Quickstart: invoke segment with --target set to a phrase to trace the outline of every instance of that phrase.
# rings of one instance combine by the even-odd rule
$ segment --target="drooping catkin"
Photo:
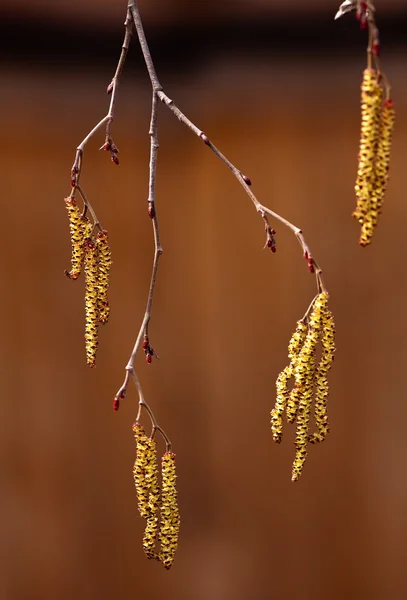
[[[356,183],[355,188],[357,203],[353,216],[363,225],[370,210],[370,203],[374,187],[376,154],[380,131],[382,97],[383,93],[381,86],[379,85],[377,73],[374,69],[366,68],[363,74],[361,90],[361,128],[359,152],[359,158]]]
[[[106,324],[108,321],[110,312],[110,308],[108,300],[109,276],[112,263],[111,254],[111,250],[109,244],[107,231],[101,231],[96,238],[96,245],[98,250],[99,260],[98,287],[99,287],[98,294],[99,323]]]
[[[139,512],[142,517],[147,518],[150,516],[149,500],[150,490],[150,486],[147,477],[149,458],[149,450],[148,437],[144,429],[141,425],[135,423],[132,427],[136,442],[136,458],[133,469],[133,476],[137,494]]]
[[[161,505],[161,517],[159,538],[161,546],[159,557],[165,568],[169,569],[173,562],[178,544],[178,539],[180,524],[180,517],[177,502],[175,456],[172,452],[166,452],[162,458],[162,466],[161,470],[162,478]]]
[[[309,428],[310,413],[315,381],[315,356],[313,351],[308,357],[307,369],[302,378],[301,394],[299,400],[299,404],[297,416],[297,426],[295,444],[295,448],[296,452],[292,468],[292,481],[295,482],[300,478],[307,455],[308,432]]]
[[[299,321],[290,341],[288,348],[288,355],[290,363],[279,375],[276,382],[276,400],[275,405],[271,412],[271,426],[273,439],[276,443],[280,443],[282,439],[283,419],[284,412],[287,406],[287,414],[296,410],[294,403],[294,397],[291,401],[291,395],[288,386],[288,382],[294,375],[295,366],[298,355],[306,335],[307,327],[303,321]]]
[[[383,200],[388,183],[392,137],[394,128],[395,118],[395,108],[391,99],[385,101],[381,112],[380,133],[377,147],[375,167],[375,172],[374,187],[372,195],[371,210],[370,209],[372,225],[374,228],[377,224],[378,218],[382,208]]]
[[[329,431],[329,426],[327,412],[327,400],[329,392],[329,386],[327,374],[331,367],[334,359],[335,347],[335,326],[332,313],[326,309],[323,320],[323,331],[321,340],[322,346],[322,352],[320,362],[317,370],[315,383],[316,389],[315,396],[315,405],[314,412],[317,431],[309,436],[310,443],[315,443],[322,442],[326,437]]]
[[[87,362],[89,366],[94,367],[96,362],[96,356],[98,345],[98,322],[99,318],[98,313],[97,299],[98,295],[98,255],[95,243],[88,237],[85,242],[85,334],[85,343]]]
[[[302,320],[297,323],[297,328],[292,337],[289,344],[289,357],[291,361],[290,365],[292,369],[292,375],[295,376],[295,372],[298,362],[299,355],[307,335],[308,327]],[[287,412],[287,419],[289,423],[293,423],[297,413],[300,397],[299,390],[294,384],[294,386],[289,395],[286,412]]]
[[[143,548],[146,555],[149,559],[158,559],[158,555],[155,550],[158,532],[159,521],[158,514],[160,498],[160,492],[158,478],[157,451],[155,440],[147,438],[146,442],[147,450],[147,463],[145,469],[145,482],[148,489],[148,514],[146,526],[143,539]]]
[[[71,269],[68,273],[67,269],[65,273],[70,279],[75,280],[78,278],[81,272],[85,256],[85,238],[91,235],[92,226],[88,219],[82,216],[74,198],[67,197],[69,198],[65,198],[65,204],[68,211],[71,242],[72,251],[71,258]]]

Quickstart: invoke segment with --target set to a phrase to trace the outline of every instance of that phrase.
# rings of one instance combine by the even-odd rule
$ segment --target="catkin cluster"
[[[109,275],[112,262],[111,257],[111,252],[106,231],[101,231],[95,236],[94,227],[87,217],[82,215],[74,198],[68,197],[65,201],[68,212],[72,248],[71,265],[71,271],[64,271],[71,280],[77,280],[83,269],[85,274],[85,344],[87,363],[91,368],[95,366],[98,343],[98,327],[100,323],[104,324],[108,322],[110,309],[108,299]]]
[[[388,181],[392,137],[395,120],[395,109],[392,101],[389,97],[383,102],[383,89],[377,71],[371,67],[364,70],[361,91],[361,129],[357,177],[355,186],[356,200],[356,206],[353,215],[361,225],[360,245],[365,246],[370,244],[381,210]]]
[[[292,481],[299,480],[307,455],[307,442],[314,443],[322,442],[329,431],[327,412],[327,401],[329,389],[327,375],[334,359],[335,345],[334,337],[335,329],[332,313],[328,309],[328,293],[320,293],[315,300],[309,317],[298,322],[289,344],[288,351],[289,363],[277,378],[276,387],[277,392],[275,405],[271,412],[271,427],[274,442],[280,443],[282,439],[283,417],[285,412],[289,423],[296,422],[295,457],[292,469]],[[314,415],[316,432],[309,434],[311,407],[314,400]],[[319,343],[321,343],[321,351],[319,361],[317,365],[316,351]],[[292,390],[288,386],[289,382],[293,377],[294,383]]]
[[[138,503],[138,509],[141,516],[147,520],[143,540],[143,548],[146,556],[160,561],[166,569],[170,568],[174,560],[177,548],[180,524],[180,517],[177,502],[175,454],[166,451],[161,461],[161,491],[159,486],[158,473],[156,442],[147,436],[143,427],[134,423],[133,428],[137,446],[137,453],[133,471],[133,475],[137,493]],[[158,552],[156,548],[159,541],[160,548]]]

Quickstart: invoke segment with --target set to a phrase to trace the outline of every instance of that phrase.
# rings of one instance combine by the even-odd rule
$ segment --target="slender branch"
[[[318,291],[326,291],[322,276],[322,271],[313,257],[301,229],[270,209],[260,203],[250,188],[251,180],[232,164],[227,158],[209,139],[175,104],[172,99],[165,94],[157,76],[143,28],[138,6],[137,5],[137,0],[130,0],[128,7],[131,12],[135,27],[138,36],[153,90],[164,105],[187,127],[204,142],[229,169],[240,183],[248,195],[255,207],[257,211],[265,222],[265,226],[267,238],[266,245],[275,251],[274,230],[270,227],[267,216],[274,218],[290,229],[294,233],[302,248],[304,256],[308,263],[309,270],[316,275]]]
[[[114,112],[120,75],[121,75],[124,65],[131,40],[133,23],[130,11],[128,9],[125,22],[125,34],[122,46],[121,54],[112,80],[107,89],[107,93],[111,95],[108,113],[104,116],[86,136],[78,146],[76,150],[75,159],[71,171],[71,197],[73,197],[75,190],[78,186],[82,168],[84,148],[90,139],[106,124],[106,134],[105,143],[102,148],[110,151],[113,162],[118,163],[116,155],[118,151],[116,147],[112,142],[110,132],[111,124],[114,118]]]
[[[157,356],[149,341],[148,330],[157,276],[158,266],[160,257],[163,251],[161,245],[159,228],[156,208],[155,193],[157,162],[157,155],[159,146],[157,122],[158,102],[156,91],[152,89],[152,103],[150,125],[149,129],[150,143],[149,180],[148,209],[148,213],[152,221],[154,238],[154,255],[152,271],[145,312],[134,347],[126,367],[126,374],[123,384],[116,395],[115,400],[116,405],[119,400],[125,397],[130,377],[132,375],[139,394],[139,412],[136,420],[139,420],[143,406],[147,411],[151,419],[153,430],[152,435],[154,435],[155,431],[159,431],[165,440],[167,445],[167,451],[171,448],[170,442],[164,431],[158,425],[152,411],[144,399],[141,386],[134,368],[134,364],[137,352],[143,339],[142,346],[146,355],[147,362],[151,362],[153,355]]]

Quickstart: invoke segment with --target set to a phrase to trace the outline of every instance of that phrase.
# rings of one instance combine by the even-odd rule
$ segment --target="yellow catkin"
[[[83,217],[78,207],[74,198],[65,198],[65,204],[68,211],[72,252],[71,259],[71,272],[65,271],[65,273],[70,279],[75,280],[78,278],[81,272],[85,256],[85,247],[84,243],[87,236],[89,236],[92,226],[86,217]]]
[[[300,478],[307,455],[307,449],[309,425],[311,405],[315,380],[315,357],[312,353],[308,358],[308,362],[306,374],[304,375],[297,416],[297,426],[295,442],[295,448],[296,452],[292,468],[292,481],[295,482]]]
[[[359,152],[359,159],[355,191],[357,200],[357,204],[353,216],[363,225],[369,212],[371,199],[374,187],[375,171],[375,163],[376,153],[380,130],[382,97],[383,91],[379,84],[376,71],[372,69],[364,69],[361,91],[361,130]]]
[[[292,375],[295,376],[295,372],[298,362],[299,355],[307,335],[308,327],[303,321],[298,321],[296,330],[290,341],[288,351],[289,351],[290,365],[292,371]],[[287,419],[289,423],[294,423],[297,412],[299,401],[299,390],[294,386],[289,395],[286,412],[287,412]]]
[[[111,255],[111,251],[108,240],[108,236],[106,231],[103,231],[98,234],[96,241],[96,245],[98,250],[99,260],[99,264],[98,285],[99,289],[98,296],[98,301],[99,319],[100,323],[105,324],[108,322],[110,312],[110,308],[108,300],[109,276],[112,262]]]
[[[315,353],[317,345],[322,333],[323,323],[328,301],[328,293],[320,293],[315,300],[311,313],[308,320],[308,331],[297,360],[295,371],[295,388],[298,394],[298,399],[297,426],[295,444],[296,453],[292,469],[292,481],[297,481],[301,475],[307,455],[307,450],[309,423],[311,406],[314,390],[316,376],[315,361]]]
[[[392,100],[387,100],[384,104],[382,109],[380,127],[380,134],[377,146],[375,168],[375,175],[374,182],[370,204],[370,209],[362,226],[362,231],[360,241],[361,246],[367,245],[371,240],[374,228],[376,227],[381,210],[388,181],[392,138],[395,120],[395,109]]]
[[[309,381],[310,361],[314,354],[318,342],[322,332],[323,318],[328,302],[328,293],[320,293],[315,300],[308,322],[308,331],[297,360],[295,370],[295,380],[296,386],[301,391],[302,389]]]
[[[150,516],[149,500],[150,486],[146,476],[149,460],[149,449],[148,438],[143,427],[138,424],[133,424],[133,432],[135,436],[136,444],[136,458],[133,469],[133,476],[137,494],[139,512],[142,517],[147,518]]]
[[[271,427],[273,439],[276,443],[280,443],[282,439],[283,421],[283,416],[286,406],[289,394],[288,386],[288,382],[293,373],[291,367],[287,366],[279,375],[276,382],[276,399],[274,408],[271,411]]]
[[[288,383],[290,379],[294,374],[294,369],[298,355],[306,335],[307,327],[303,321],[299,321],[289,343],[288,352],[290,363],[279,375],[276,382],[276,400],[275,405],[271,412],[271,426],[273,439],[276,443],[280,443],[282,439],[283,419],[284,412],[287,405],[287,414],[291,414],[295,409],[294,404],[291,400],[290,392],[288,388]]]
[[[96,356],[98,345],[98,308],[97,304],[98,290],[98,262],[97,249],[93,241],[88,238],[85,242],[85,342],[87,362],[89,366],[94,367],[96,362]]]
[[[148,517],[143,539],[143,548],[146,555],[149,559],[159,559],[155,549],[158,532],[159,523],[158,514],[160,498],[160,492],[158,480],[157,450],[155,440],[148,438],[146,442],[147,448],[147,463],[145,469],[145,482],[148,489]]]
[[[329,426],[327,412],[327,401],[329,390],[329,386],[327,378],[327,374],[331,367],[334,359],[335,347],[335,326],[333,316],[331,312],[327,310],[325,313],[323,323],[323,331],[321,340],[322,346],[322,352],[320,362],[317,369],[315,385],[316,389],[315,396],[315,421],[317,432],[309,436],[310,443],[315,443],[322,442],[329,431]]]
[[[162,468],[161,515],[160,530],[159,537],[161,546],[159,556],[160,560],[166,569],[170,568],[174,559],[178,543],[178,539],[180,524],[180,517],[177,503],[176,480],[175,454],[171,452],[166,452],[162,458]]]

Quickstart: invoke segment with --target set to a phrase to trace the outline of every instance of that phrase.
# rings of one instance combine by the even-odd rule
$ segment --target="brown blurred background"
[[[152,259],[152,233],[147,211],[149,84],[135,38],[121,84],[113,132],[122,163],[116,168],[98,149],[103,142],[102,132],[86,148],[82,184],[110,235],[114,261],[111,284],[112,321],[101,332],[97,369],[90,371],[84,364],[83,280],[73,283],[62,275],[71,258],[65,204],[75,147],[107,110],[105,90],[114,70],[122,41],[125,1],[3,1],[0,6],[3,291],[0,297],[2,320],[1,540],[0,598],[6,600],[162,600],[350,600],[403,599],[407,582],[405,550],[407,539],[407,407],[405,395],[407,277],[405,271],[405,148],[407,144],[406,7],[401,1],[377,2],[385,70],[393,85],[397,115],[390,183],[383,214],[371,248],[358,247],[358,226],[351,218],[359,129],[359,89],[367,39],[351,16],[333,23],[337,3],[258,0],[146,0],[140,4],[162,84],[169,95],[252,181],[258,199],[302,227],[317,260],[323,265],[337,327],[337,358],[330,376],[330,436],[323,445],[311,448],[301,481],[290,483],[294,430],[287,425],[281,447],[272,443],[269,422],[278,371],[285,367],[288,339],[314,294],[315,286],[293,235],[277,223],[277,254],[262,251],[264,228],[244,192],[224,166],[162,106],[159,115],[160,142],[157,199],[164,252],[160,268],[150,334],[161,360],[148,367],[140,355],[137,369],[147,397],[177,452],[182,530],[176,562],[170,572],[144,558],[141,543],[143,523],[138,515],[132,476],[135,446],[131,430],[138,400],[132,386],[117,415],[111,410],[144,310]]]

